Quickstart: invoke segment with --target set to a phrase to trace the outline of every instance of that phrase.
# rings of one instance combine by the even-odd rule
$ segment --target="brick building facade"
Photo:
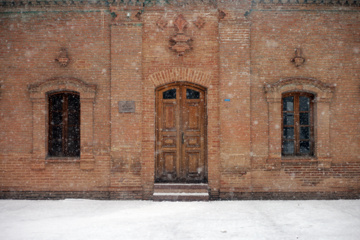
[[[306,0],[272,0],[134,1],[76,0],[72,1],[44,0],[39,1],[25,0],[14,1],[4,0],[0,2],[0,42],[1,46],[0,99],[0,197],[5,198],[47,198],[78,197],[109,199],[152,199],[156,182],[206,184],[211,199],[307,198],[358,198],[360,193],[360,3],[356,0]]]

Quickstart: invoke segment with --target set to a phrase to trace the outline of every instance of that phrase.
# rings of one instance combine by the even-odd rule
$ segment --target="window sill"
[[[87,159],[85,155],[85,158],[75,157],[47,157],[46,156],[45,161],[42,162],[43,164],[42,168],[44,168],[45,164],[75,164],[79,165],[80,169],[83,170],[93,170],[95,167],[95,160],[93,156],[88,156],[88,158]]]
[[[47,157],[45,160],[46,163],[76,163],[80,162],[80,157]]]
[[[297,164],[295,165],[310,164],[317,164],[318,162],[318,161],[317,157],[313,156],[288,156],[284,157],[284,155],[281,159],[281,163],[284,165],[292,165]]]
[[[292,161],[296,160],[307,161],[317,161],[317,158],[314,156],[283,156],[281,157],[282,161]]]

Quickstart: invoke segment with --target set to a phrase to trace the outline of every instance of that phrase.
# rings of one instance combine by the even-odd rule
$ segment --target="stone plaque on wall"
[[[119,101],[118,104],[119,108],[119,112],[122,113],[134,113],[135,111],[135,101]]]

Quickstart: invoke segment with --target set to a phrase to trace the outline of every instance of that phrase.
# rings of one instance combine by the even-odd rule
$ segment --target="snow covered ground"
[[[171,240],[204,239],[269,239],[273,240],[286,239],[307,239],[311,240],[322,239],[349,239],[360,240],[360,200],[308,201],[225,201],[203,202],[163,202],[141,201],[104,201],[68,199],[55,201],[5,200],[0,200],[0,239],[5,240],[19,239],[26,240],[70,240],[75,239],[94,240],[101,240],[114,239],[118,240],[137,239]]]

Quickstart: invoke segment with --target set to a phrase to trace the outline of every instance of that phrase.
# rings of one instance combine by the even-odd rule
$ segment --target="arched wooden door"
[[[206,89],[194,84],[180,82],[166,85],[158,88],[156,92],[156,165],[155,182],[207,182],[206,141]]]

